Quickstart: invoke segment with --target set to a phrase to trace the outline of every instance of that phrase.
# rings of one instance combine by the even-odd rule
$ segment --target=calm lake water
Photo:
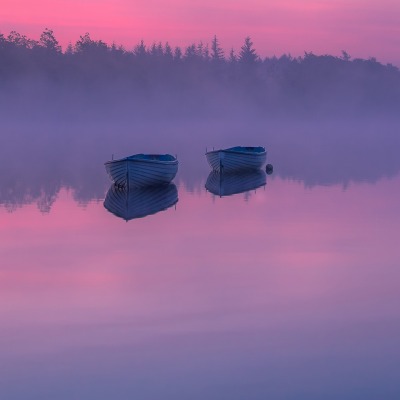
[[[398,126],[369,123],[337,126],[327,122],[292,125],[259,124],[255,127],[199,124],[189,129],[185,126],[169,126],[161,136],[159,126],[139,126],[132,130],[102,126],[51,127],[41,124],[31,127],[4,126],[1,155],[0,202],[0,367],[0,399],[53,399],[217,399],[400,399],[400,248],[398,241],[400,226],[400,143]],[[144,151],[177,153],[181,167],[170,193],[179,198],[158,206],[166,209],[144,217],[152,195],[137,192],[137,200],[146,211],[128,222],[105,208],[104,201],[110,184],[102,164],[113,155],[122,156]],[[204,156],[206,147],[236,145],[265,145],[275,172],[270,176],[261,175],[266,185],[222,198],[204,189],[210,171]],[[249,176],[259,183],[260,176]]]

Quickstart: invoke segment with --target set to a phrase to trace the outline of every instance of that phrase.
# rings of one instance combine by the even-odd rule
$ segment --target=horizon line
[[[157,45],[161,44],[163,47],[168,44],[173,50],[177,48],[184,50],[194,45],[196,46],[203,45],[210,50],[210,45],[213,37],[219,38],[216,34],[210,36],[210,41],[203,42],[203,40],[195,41],[190,41],[183,45],[172,45],[169,40],[163,41],[159,40],[155,40],[147,42],[143,37],[134,44],[127,45],[114,40],[110,41],[106,41],[102,39],[93,39],[89,31],[79,34],[75,42],[69,39],[67,44],[61,44],[58,40],[52,28],[45,27],[41,32],[51,31],[56,39],[61,48],[63,55],[71,45],[73,48],[79,40],[88,34],[91,41],[99,43],[99,42],[103,43],[109,47],[115,46],[122,49],[127,52],[134,52],[135,48],[142,43],[145,45],[146,50],[150,49],[153,45]],[[383,65],[390,65],[399,68],[399,66],[393,62],[382,62],[375,56],[370,56],[365,58],[357,56],[354,57],[348,53],[346,49],[341,49],[341,55],[336,55],[328,52],[322,53],[316,53],[312,50],[303,50],[303,54],[293,56],[291,52],[282,52],[278,56],[275,52],[271,55],[260,55],[255,45],[254,47],[255,51],[261,60],[273,58],[279,58],[283,56],[288,56],[294,59],[301,58],[308,54],[311,54],[318,57],[329,56],[339,58],[344,54],[349,54],[349,61],[360,60],[374,60]],[[235,56],[240,52],[241,46],[238,50],[232,46],[230,47],[221,46],[221,43],[218,39],[218,43],[224,53],[224,59],[229,58],[229,54],[233,49]],[[15,29],[11,29],[7,35],[0,30],[0,36],[7,40],[8,37],[14,32],[32,41],[39,42],[40,39],[33,39],[29,36],[21,33]],[[246,38],[251,38],[250,34],[243,37],[243,45]]]

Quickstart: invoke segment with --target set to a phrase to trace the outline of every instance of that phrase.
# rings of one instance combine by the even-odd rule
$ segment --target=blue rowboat
[[[265,163],[267,154],[265,148],[260,146],[256,147],[249,147],[238,146],[230,148],[210,151],[206,152],[206,157],[209,164],[214,171],[223,172],[240,170],[251,169],[260,169]]]
[[[135,187],[151,186],[170,183],[176,175],[178,168],[178,160],[173,156],[169,154],[136,154],[125,158],[109,161],[105,163],[106,170],[111,179],[116,185],[123,186],[137,186]]]

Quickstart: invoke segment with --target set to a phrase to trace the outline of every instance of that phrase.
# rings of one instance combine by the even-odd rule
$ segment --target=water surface
[[[340,127],[307,123],[296,126],[259,125],[246,136],[249,143],[239,143],[244,126],[229,127],[200,124],[192,128],[192,140],[183,126],[166,128],[168,139],[153,127],[137,127],[132,138],[128,131],[101,127],[5,128],[4,136],[8,149],[2,148],[2,175],[0,194],[0,286],[1,354],[0,397],[6,399],[305,399],[397,399],[400,395],[399,374],[400,294],[399,249],[397,237],[400,229],[400,164],[395,146],[399,141],[395,125],[378,130],[374,124]],[[136,152],[165,150],[178,155],[181,168],[172,191],[179,199],[137,219],[114,214],[103,205],[110,185],[102,164],[114,152],[122,156],[128,145]],[[268,161],[274,164],[274,173],[254,189],[224,197],[206,190],[209,169],[204,158],[205,146],[228,146],[237,144],[264,145],[269,149]],[[158,143],[141,133],[145,130],[160,136]],[[148,204],[148,194],[138,193],[138,199]]]

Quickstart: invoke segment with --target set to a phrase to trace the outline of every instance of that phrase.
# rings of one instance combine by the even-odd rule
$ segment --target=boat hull
[[[264,165],[266,161],[266,151],[256,153],[252,152],[233,151],[227,150],[217,150],[215,151],[211,151],[206,153],[206,157],[209,164],[214,171],[220,172],[224,172],[242,170],[260,169]]]
[[[160,186],[138,187],[131,188],[129,187],[121,187],[114,184],[108,190],[104,203],[105,208],[114,215],[127,221],[148,216],[170,208],[178,202],[178,192],[176,187],[173,183]]]
[[[105,163],[106,170],[111,179],[116,185],[140,187],[161,185],[170,183],[176,175],[178,168],[178,161],[158,161],[134,159],[124,159],[120,160],[116,160]]]
[[[257,170],[250,170],[235,172],[222,173],[215,171],[210,172],[207,180],[205,186],[206,189],[213,194],[221,197],[234,195],[235,194],[244,193],[266,185],[266,173],[259,169]]]

